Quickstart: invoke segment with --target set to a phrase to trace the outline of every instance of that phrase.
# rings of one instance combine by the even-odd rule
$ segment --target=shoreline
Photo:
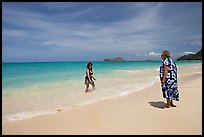
[[[58,113],[60,111],[66,112],[64,111],[66,111],[75,109],[76,107],[81,108],[79,107],[83,107],[87,105],[91,105],[91,104],[106,100],[111,100],[120,97],[127,96],[131,94],[133,94],[137,92],[140,92],[151,87],[157,83],[155,80],[154,82],[150,83],[151,85],[142,89],[138,89],[134,91],[129,92],[125,92],[119,95],[114,95],[107,97],[98,98],[98,99],[81,103],[75,104],[71,106],[63,107],[59,107],[54,109],[50,109],[42,111],[28,111],[12,114],[7,115],[7,118],[5,115],[5,120],[2,121],[2,125],[6,124],[5,123],[18,121],[30,119],[37,117],[42,116],[52,115]],[[89,94],[95,94],[91,92],[98,92],[96,91],[92,91],[94,90],[90,89],[89,93],[85,93],[88,95]],[[22,116],[23,114],[24,116],[24,117]],[[4,119],[3,116],[2,119]],[[85,94],[84,92],[83,94]]]
[[[175,101],[177,108],[164,109],[161,107],[165,104],[165,100],[162,96],[159,82],[148,88],[144,90],[137,92],[132,92],[125,96],[121,96],[103,100],[99,100],[93,103],[82,106],[78,106],[71,109],[65,111],[61,111],[54,114],[37,116],[32,118],[16,121],[8,122],[3,125],[3,130],[2,134],[198,134],[202,134],[202,122],[198,120],[200,120],[202,112],[202,108],[196,110],[196,112],[201,112],[195,117],[198,124],[194,123],[196,126],[197,130],[189,126],[189,127],[185,125],[185,119],[186,120],[190,119],[191,121],[196,121],[188,116],[184,116],[184,120],[182,116],[185,115],[181,110],[189,111],[190,114],[194,106],[187,104],[183,103],[185,98],[188,98],[187,93],[195,97],[195,95],[188,90],[199,89],[198,95],[199,93],[201,96],[202,86],[201,82],[203,77],[198,73],[193,74],[181,75],[179,84],[180,102]],[[168,118],[176,118],[176,120],[184,122],[183,124],[175,121],[170,123],[170,125],[178,127],[179,124],[181,126],[177,129],[174,129],[174,131],[169,131],[164,128],[165,122],[169,122]],[[151,122],[156,123],[164,124],[163,126],[155,125],[153,126]],[[202,103],[202,98],[200,95],[200,101],[198,105],[200,107]],[[145,119],[137,118],[139,117],[145,117]],[[179,129],[183,129],[183,132],[181,133]],[[182,115],[175,114],[171,115],[173,113],[178,113]],[[185,89],[185,92],[181,91]],[[123,125],[120,125],[122,121]],[[180,120],[178,118],[178,117],[182,119]],[[26,125],[30,125],[29,127]],[[185,107],[181,106],[184,105]]]
[[[151,82],[153,83],[148,83],[151,85],[146,85],[141,87],[137,87],[135,88],[139,88],[136,91],[134,87],[133,89],[132,86],[136,87],[135,86],[135,82],[131,82],[131,85],[128,83],[118,86],[121,88],[125,88],[122,86],[127,86],[127,84],[130,91],[124,91],[123,93],[115,95],[101,97],[90,101],[90,100],[86,102],[82,102],[66,106],[64,106],[54,107],[49,109],[45,109],[41,111],[25,111],[11,114],[5,115],[7,116],[2,117],[3,124],[6,122],[18,121],[20,120],[32,118],[38,116],[47,115],[51,115],[58,112],[57,110],[60,109],[64,111],[75,108],[76,107],[82,107],[86,105],[91,104],[96,102],[101,101],[108,99],[113,99],[119,97],[126,96],[133,93],[138,92],[147,88],[159,81],[160,80],[153,79],[155,80]],[[129,72],[129,75],[135,74],[139,72],[142,72],[142,70],[116,70],[119,71],[125,72],[127,73],[126,76]],[[188,64],[187,68],[186,70],[190,68],[194,68],[196,69],[201,67],[203,65],[201,64]],[[151,68],[146,68],[142,75],[154,70],[159,71],[159,69]],[[91,93],[96,91],[89,90],[91,91],[86,95],[90,95],[93,96],[92,94],[94,93]],[[185,66],[181,65],[183,66],[179,66],[179,69],[185,68]],[[140,79],[142,78],[139,78],[139,81],[137,79],[136,83],[143,80]],[[184,75],[183,73],[182,76],[185,75],[189,75],[186,71]],[[97,90],[96,92],[101,92]],[[84,94],[83,92],[81,95]],[[178,76],[179,78],[181,77],[179,76]],[[160,77],[156,78],[159,79],[159,78]],[[141,86],[141,84],[138,85]],[[202,74],[202,69],[201,72]],[[189,73],[192,74],[194,73]],[[68,87],[64,88],[65,89]],[[117,87],[116,89],[118,89]],[[63,91],[62,89],[61,91]]]
[[[142,70],[121,70],[125,72],[126,78],[121,80],[120,81],[121,76],[116,78],[112,77],[110,79],[106,79],[106,83],[104,83],[105,78],[104,78],[97,80],[97,90],[95,95],[94,93],[95,91],[92,92],[91,88],[90,91],[87,95],[89,96],[84,96],[84,92],[79,90],[71,95],[64,98],[60,95],[57,97],[62,100],[66,100],[66,98],[72,98],[70,97],[79,98],[81,98],[74,102],[76,103],[62,103],[61,105],[60,101],[57,103],[52,103],[55,105],[45,109],[38,109],[37,111],[36,107],[34,110],[29,109],[29,111],[23,111],[11,113],[7,113],[2,117],[3,121],[3,123],[11,121],[21,120],[30,118],[42,115],[47,115],[51,114],[56,113],[57,109],[61,108],[65,110],[70,109],[77,106],[78,107],[97,102],[101,100],[110,99],[117,97],[124,96],[128,94],[132,93],[132,90],[136,88],[137,90],[133,92],[140,92],[138,91],[142,89],[140,88],[146,88],[148,81],[145,81],[145,83],[140,84],[140,87],[135,86],[135,82],[131,82],[129,75],[139,73],[141,76],[140,72],[142,72]],[[20,95],[24,99],[28,97],[31,99],[34,97],[34,98],[38,98],[38,100],[44,100],[43,97],[45,97],[46,99],[47,93],[45,92],[41,92],[48,89],[38,90],[35,89],[31,92],[27,93],[27,95],[22,94],[22,90],[20,94],[16,93],[17,96],[13,95],[16,100],[17,101],[13,101],[13,105],[14,105],[22,100],[17,97]],[[61,86],[53,89],[49,90],[49,94],[51,95],[56,94],[53,92],[60,92],[65,93],[67,88],[68,90],[69,88],[70,87],[64,84],[61,84]],[[146,68],[144,72],[148,72],[151,70],[156,70],[154,69],[150,69]],[[103,91],[108,89],[108,90],[112,90],[109,95],[108,93]],[[32,109],[32,103],[28,102],[27,106],[31,106]],[[150,85],[151,85],[158,80],[154,80],[154,82],[150,81]],[[4,108],[8,110],[9,110],[5,104]],[[85,85],[82,86],[80,87],[85,89]],[[18,106],[22,106],[24,104],[20,103],[22,104]],[[11,104],[8,104],[8,106],[12,106]],[[3,99],[8,100],[7,98],[3,98]],[[3,102],[6,104],[8,102]],[[58,106],[55,104],[59,104]],[[141,83],[140,81],[136,80]],[[115,73],[115,71],[112,72]],[[111,81],[114,80],[114,82]],[[73,102],[73,100],[70,101]],[[43,102],[46,103],[46,101]],[[12,110],[12,108],[9,109]],[[116,71],[118,74],[117,70]],[[92,99],[94,100],[89,100]]]

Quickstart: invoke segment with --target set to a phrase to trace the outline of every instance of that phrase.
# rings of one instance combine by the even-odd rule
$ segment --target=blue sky
[[[139,2],[101,2],[40,2],[28,3],[12,2],[2,4],[2,52],[3,62],[40,61],[101,61],[105,58],[117,57],[120,56],[128,60],[160,60],[160,55],[162,50],[169,50],[172,54],[172,59],[175,59],[185,54],[196,53],[202,46],[202,7],[201,3],[195,2],[180,2],[172,2],[168,3],[164,2],[145,3]]]

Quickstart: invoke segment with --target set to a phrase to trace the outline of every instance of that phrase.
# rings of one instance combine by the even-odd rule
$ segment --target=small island
[[[109,62],[122,62],[126,61],[126,60],[120,57],[116,57],[118,58],[114,58],[104,59],[104,61]]]
[[[193,54],[185,55],[177,59],[177,61],[188,60],[202,60],[202,48],[195,54]]]

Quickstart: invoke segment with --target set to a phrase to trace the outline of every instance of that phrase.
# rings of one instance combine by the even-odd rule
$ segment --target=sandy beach
[[[197,2],[82,2],[2,2],[2,135],[202,135],[202,11],[202,3]],[[173,103],[165,98],[175,99]]]
[[[189,74],[182,72],[179,77],[179,86],[180,100],[179,102],[175,101],[174,102],[177,107],[173,108],[164,108],[166,101],[162,96],[162,94],[159,81],[151,87],[141,91],[129,94],[125,96],[102,100],[91,104],[79,107],[75,107],[66,111],[61,111],[55,114],[45,115],[22,120],[16,121],[8,122],[3,125],[2,134],[6,135],[11,134],[143,134],[141,135],[150,134],[162,134],[167,135],[171,134],[202,135],[202,73],[191,73]],[[201,67],[200,65],[200,71],[202,72]]]

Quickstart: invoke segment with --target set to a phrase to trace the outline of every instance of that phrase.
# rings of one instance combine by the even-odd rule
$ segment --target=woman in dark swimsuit
[[[95,88],[95,84],[93,80],[93,79],[96,80],[93,75],[92,68],[93,65],[90,61],[87,65],[86,74],[85,78],[86,90],[86,94],[88,91],[89,85],[90,83],[93,87],[94,90]]]

